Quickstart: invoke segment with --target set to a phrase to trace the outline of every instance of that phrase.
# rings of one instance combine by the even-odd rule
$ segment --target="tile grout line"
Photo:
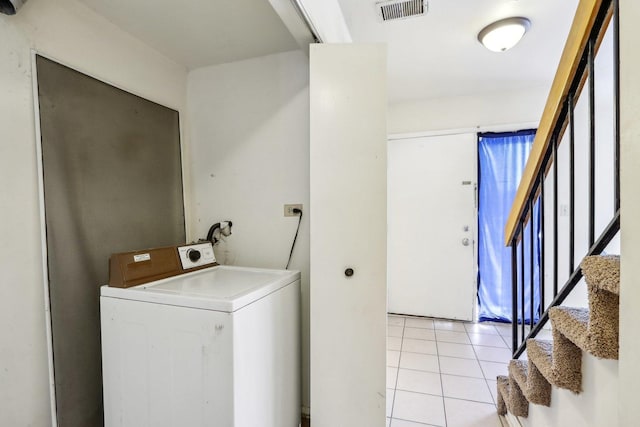
[[[510,350],[507,345],[503,346],[478,345],[472,343],[460,342],[448,341],[442,340],[438,340],[439,342],[447,344],[448,344],[471,345],[479,347],[483,347],[495,349],[503,349]],[[424,341],[435,341],[437,340],[426,339],[422,338],[406,337],[408,339]],[[405,337],[390,336],[388,337],[397,338],[403,338]]]
[[[489,394],[494,402],[493,406],[497,408],[494,398],[486,378],[486,375],[478,358],[477,353],[474,346],[472,344],[472,348],[476,356],[476,360],[478,363],[483,374],[485,386],[487,387],[487,392],[488,390]]]
[[[466,402],[476,403],[481,404],[490,405],[495,407],[496,406],[493,402],[493,397],[491,402],[476,400],[466,399],[457,397],[436,395],[429,393],[419,392],[408,390],[401,389],[398,391],[402,391],[406,393],[418,394],[427,396],[436,397],[442,397],[448,399]],[[412,420],[408,420],[406,421],[410,421]],[[418,421],[414,421],[412,422],[416,422]]]
[[[412,351],[402,350],[386,350],[391,352],[406,353],[425,356],[434,356],[458,360],[463,361],[473,361],[496,364],[501,365],[508,365],[508,361],[506,362],[501,362],[493,360],[483,359],[479,359],[476,355],[474,358],[455,356],[433,353],[428,353]],[[415,368],[409,368],[400,366],[396,366],[388,365],[388,367],[398,367],[404,369],[416,371],[429,372],[435,372],[430,370]],[[480,377],[475,377],[467,375],[453,374],[449,373],[445,373],[446,375],[450,375],[473,378],[482,378]],[[437,342],[431,341],[435,344]],[[509,350],[508,348],[503,350]],[[501,348],[495,348],[498,349],[503,349]],[[449,344],[445,342],[444,344]]]
[[[465,334],[469,342],[460,342],[441,340],[437,340],[443,343],[452,344],[467,345],[471,345],[480,347],[495,348],[506,349],[510,350],[509,346],[505,342],[505,346],[485,345],[475,344],[470,340],[469,333],[465,332],[453,331],[433,330],[435,336],[435,331],[448,332],[453,332],[461,334]],[[407,337],[405,338],[409,339],[424,341],[435,341],[438,339],[430,339],[411,337]],[[404,338],[404,337],[399,337],[391,335],[388,337],[399,338]],[[497,335],[484,334],[487,336],[495,336]],[[506,340],[501,335],[502,341]],[[390,326],[399,326],[397,325],[387,325]]]
[[[448,425],[446,409],[445,402],[444,389],[440,364],[440,358],[438,345],[437,336],[435,341],[437,356],[438,368],[441,387],[442,399],[442,406],[444,417],[445,423],[445,427]],[[434,334],[435,336],[435,331]]]
[[[465,375],[454,374],[448,373],[437,372],[425,370],[409,368],[399,367],[399,369],[403,369],[409,371],[438,374],[450,376],[455,377],[472,379],[483,380],[488,380],[484,375],[484,371],[483,373],[483,377],[476,377]],[[472,359],[462,359],[465,360],[474,360]],[[491,381],[496,381],[492,379],[491,379]],[[482,367],[479,368],[482,370]]]
[[[406,322],[406,318],[403,318],[402,335],[400,345],[400,352],[398,360],[398,365],[396,368],[396,380],[393,389],[393,399],[391,407],[391,412],[389,418],[390,420],[389,425],[391,426],[393,418],[393,413],[395,405],[395,401],[397,396],[397,388],[399,373],[400,365],[402,357],[402,350],[404,338],[404,330]]]
[[[484,362],[500,364],[508,364],[508,359],[507,362],[502,362],[494,360],[486,359],[482,359],[478,357],[475,351],[475,348],[473,348],[475,357],[471,358],[457,356],[441,355],[443,357],[464,360],[475,360],[479,362]],[[510,349],[501,347],[496,347],[476,346],[470,345],[471,347],[479,347],[492,349],[505,350],[510,351]],[[404,351],[407,353],[426,355],[437,355],[437,354],[412,351]],[[450,344],[452,343],[446,342],[441,342],[439,343]],[[387,350],[390,351],[400,351],[398,350]],[[429,341],[431,340],[422,340],[425,341]],[[435,343],[437,341],[431,341]],[[464,345],[468,345],[470,344],[462,344]],[[393,338],[398,338],[397,336]]]
[[[402,318],[402,325],[387,325],[390,326],[401,326],[402,333],[400,337],[393,337],[401,340],[399,352],[398,366],[396,366],[396,379],[393,390],[394,395],[389,420],[390,426],[393,426],[395,403],[398,391],[417,394],[436,396],[426,393],[402,389],[398,390],[399,374],[399,370],[404,369],[408,371],[422,372],[435,374],[435,372],[420,369],[404,368],[401,367],[401,361],[405,353],[437,357],[438,369],[438,374],[441,384],[441,395],[445,421],[445,427],[448,423],[446,411],[442,369],[440,363],[440,357],[447,357],[452,359],[465,360],[475,360],[479,366],[483,377],[474,377],[462,375],[445,374],[449,376],[483,380],[492,402],[488,402],[452,397],[450,398],[454,400],[496,406],[495,401],[489,383],[490,379],[486,378],[485,371],[480,362],[492,363],[503,365],[508,364],[508,359],[506,362],[493,360],[480,360],[476,347],[471,340],[471,335],[499,336],[506,345],[505,347],[499,347],[488,345],[479,345],[479,347],[490,349],[503,349],[510,350],[508,343],[506,343],[506,339],[494,325],[491,325],[497,330],[498,334],[485,333],[469,330],[465,327],[463,331],[447,329],[437,329],[434,322],[434,328],[424,328],[409,326],[407,324],[407,320],[414,317],[400,316],[393,316]],[[448,344],[467,345],[471,346],[475,359],[456,356],[441,355],[439,348],[440,344]],[[434,342],[436,349],[436,354],[411,351],[405,350],[404,343],[405,339],[425,341],[430,341]],[[446,332],[452,332],[464,334],[469,341],[468,343],[452,342],[439,340],[436,334],[437,331]],[[407,328],[429,330],[433,331],[434,336],[434,340],[405,336]],[[503,426],[503,421],[499,419],[500,425]],[[428,424],[418,423],[427,426]]]
[[[502,339],[505,343],[506,344],[508,349],[513,352],[513,349],[511,347],[512,344],[508,343],[506,338],[504,336],[500,335]]]
[[[429,427],[447,427],[445,426],[438,426],[431,424],[427,424],[419,422],[417,422],[400,418],[393,418],[396,420],[409,422],[415,424],[422,426]]]

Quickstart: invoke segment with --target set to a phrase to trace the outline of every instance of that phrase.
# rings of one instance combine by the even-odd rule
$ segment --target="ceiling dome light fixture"
[[[522,38],[530,27],[531,23],[529,19],[522,17],[511,17],[494,22],[487,26],[478,33],[478,40],[488,49],[495,52],[503,52],[515,46]]]

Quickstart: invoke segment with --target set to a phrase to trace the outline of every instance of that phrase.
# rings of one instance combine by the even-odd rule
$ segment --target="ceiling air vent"
[[[428,10],[428,2],[425,0],[390,0],[392,1],[387,1],[376,3],[378,14],[382,21],[388,21],[402,19],[419,16],[426,14]]]

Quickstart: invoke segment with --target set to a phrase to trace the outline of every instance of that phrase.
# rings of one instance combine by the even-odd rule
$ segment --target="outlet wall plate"
[[[301,204],[285,204],[284,207],[284,215],[285,217],[298,216],[298,214],[294,213],[292,210],[296,208],[303,212],[303,205]]]

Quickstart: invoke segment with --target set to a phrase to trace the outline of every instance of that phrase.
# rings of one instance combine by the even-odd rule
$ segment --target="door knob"
[[[463,238],[462,241],[462,245],[465,246],[469,246],[470,242],[469,238]]]
[[[345,275],[346,277],[350,277],[353,276],[354,272],[355,271],[351,268],[347,268],[345,271]]]

